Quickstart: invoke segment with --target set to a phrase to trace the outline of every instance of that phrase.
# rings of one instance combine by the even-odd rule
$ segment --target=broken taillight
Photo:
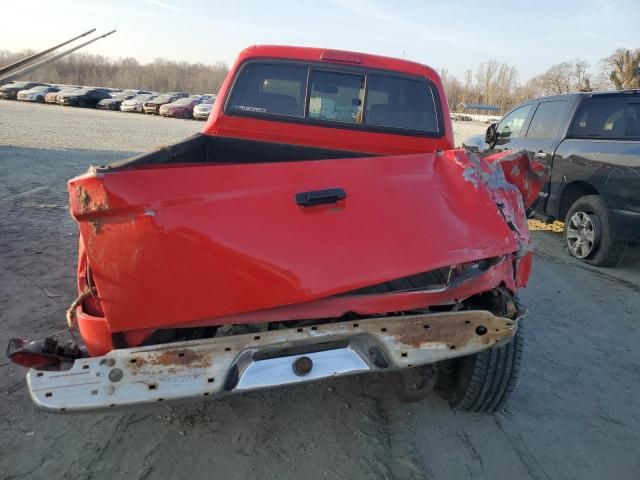
[[[80,350],[75,345],[61,346],[56,339],[46,338],[43,340],[30,341],[23,339],[11,339],[7,348],[7,357],[14,363],[30,368],[46,368],[58,366],[64,361],[72,361],[81,356]]]

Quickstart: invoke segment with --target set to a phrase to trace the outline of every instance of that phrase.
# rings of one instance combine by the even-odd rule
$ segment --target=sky
[[[541,73],[553,64],[577,58],[585,59],[596,73],[599,60],[619,48],[640,48],[640,0],[585,0],[581,1],[541,0],[530,1],[456,0],[438,2],[426,0],[312,0],[307,2],[290,0],[235,0],[224,2],[217,0],[28,0],[0,0],[3,21],[0,30],[0,49],[17,51],[28,48],[38,51],[95,27],[100,34],[116,28],[118,32],[80,50],[112,57],[134,57],[144,63],[158,57],[204,63],[226,61],[230,66],[239,51],[252,44],[281,44],[323,47],[357,51],[410,59],[438,69],[445,68],[462,80],[465,69],[475,70],[481,62],[494,59],[517,66],[521,82]]]

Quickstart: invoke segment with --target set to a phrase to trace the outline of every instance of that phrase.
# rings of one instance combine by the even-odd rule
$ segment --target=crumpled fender
[[[525,150],[507,150],[484,157],[484,162],[494,166],[500,166],[507,181],[517,187],[521,194],[523,203],[525,208],[529,208],[534,202],[545,183],[548,177],[544,164],[532,158],[530,154]]]
[[[459,161],[467,162],[464,174],[466,179],[477,187],[480,183],[484,184],[491,193],[500,212],[509,226],[518,242],[519,248],[515,255],[515,281],[517,288],[526,286],[530,273],[532,262],[532,255],[531,248],[532,240],[527,222],[526,209],[532,205],[548,178],[547,172],[544,164],[535,160],[526,150],[508,150],[492,154],[484,157],[474,152],[465,150]]]

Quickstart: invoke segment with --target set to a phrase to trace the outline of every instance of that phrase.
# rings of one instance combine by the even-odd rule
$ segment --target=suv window
[[[233,90],[229,105],[230,111],[264,113],[300,117],[304,117],[304,100],[307,77],[307,66],[262,64],[249,64],[243,69]]]
[[[571,137],[615,139],[613,138],[640,138],[640,100],[620,96],[616,97],[604,96],[600,97],[596,96],[585,100],[577,115],[571,130]]]
[[[364,89],[365,79],[363,75],[358,75],[321,71],[313,71],[311,78],[311,89],[309,105],[309,118],[337,121],[342,122],[361,123],[364,98]]]
[[[241,68],[225,107],[225,112],[259,116],[267,114],[304,119],[315,122],[328,122],[350,124],[357,128],[368,127],[372,129],[384,128],[409,131],[413,134],[442,134],[438,114],[438,94],[431,82],[419,77],[404,77],[392,73],[387,75],[378,71],[342,69],[338,67],[275,63],[260,63],[253,61]]]
[[[567,102],[564,99],[555,101],[541,102],[536,109],[526,135],[527,138],[542,139],[548,139],[553,138]]]
[[[415,130],[438,131],[438,127],[434,95],[430,87],[423,82],[387,76],[371,74],[368,79],[368,85],[365,124]]]
[[[506,116],[497,126],[497,132],[501,140],[507,140],[511,138],[516,138],[520,136],[520,132],[528,115],[532,105],[525,105],[518,108]]]

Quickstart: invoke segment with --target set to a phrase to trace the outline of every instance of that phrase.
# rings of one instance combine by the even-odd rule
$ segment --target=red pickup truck
[[[522,312],[515,291],[526,284],[531,266],[530,240],[524,210],[536,197],[545,173],[525,154],[504,152],[485,158],[453,148],[453,133],[442,83],[434,70],[419,63],[352,52],[278,46],[256,46],[243,50],[225,81],[202,133],[156,151],[108,165],[99,165],[68,182],[71,213],[79,225],[78,297],[66,314],[71,333],[78,329],[83,343],[49,338],[37,341],[11,340],[9,358],[31,368],[26,376],[33,401],[49,411],[79,411],[235,393],[355,373],[387,371],[402,398],[418,399],[437,386],[457,409],[490,412],[503,405],[516,382],[523,335],[518,327]]]

